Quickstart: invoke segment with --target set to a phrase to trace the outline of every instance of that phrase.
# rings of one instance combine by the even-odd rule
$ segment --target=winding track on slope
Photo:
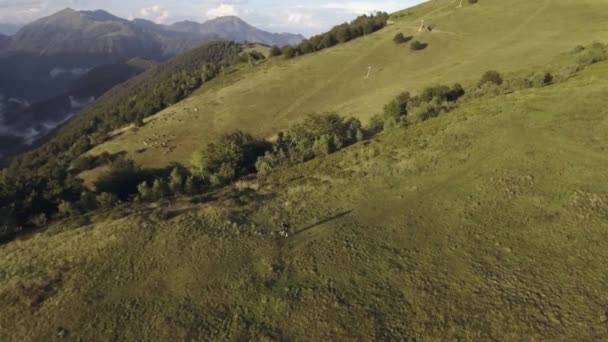
[[[282,119],[289,116],[305,103],[309,101],[322,91],[326,89],[337,80],[341,78],[344,74],[355,72],[355,68],[364,60],[369,58],[384,41],[379,40],[367,49],[368,53],[360,55],[349,63],[343,68],[332,76],[327,78],[325,82],[320,83],[310,91],[300,96],[278,113],[277,118]],[[503,42],[515,36],[523,31],[527,26],[550,6],[552,0],[544,0],[540,7],[518,25],[511,31],[500,39],[489,45],[484,49],[479,51],[465,60],[463,64],[471,63],[471,60],[503,44]],[[454,0],[447,4],[421,16],[413,20],[415,22],[452,7],[458,0]],[[446,32],[444,33],[457,34],[453,32]]]

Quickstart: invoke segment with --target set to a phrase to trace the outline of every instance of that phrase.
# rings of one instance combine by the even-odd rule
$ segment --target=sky
[[[335,25],[350,20],[359,15],[376,11],[393,12],[422,2],[425,0],[374,0],[361,1],[319,0],[0,0],[0,24],[15,23],[23,24],[48,15],[67,7],[79,10],[103,9],[118,16],[129,19],[142,18],[165,24],[186,20],[192,20],[200,22],[220,16],[237,15],[254,26],[273,32],[285,32],[300,33],[308,36],[325,31]]]

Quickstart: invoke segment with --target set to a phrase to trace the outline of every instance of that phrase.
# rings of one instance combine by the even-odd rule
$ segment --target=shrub
[[[578,70],[579,72],[578,66],[574,65],[568,65],[570,66],[565,66],[560,69],[557,74],[556,77],[559,81],[563,81],[569,79],[577,74]]]
[[[144,181],[139,184],[137,188],[138,190],[139,197],[140,199],[145,201],[154,199],[154,196],[151,188],[148,184],[148,183]]]
[[[497,85],[501,85],[503,82],[503,80],[500,74],[496,71],[487,71],[487,72],[483,74],[478,84],[479,88],[480,87],[487,83],[492,83]]]
[[[161,199],[166,197],[169,196],[170,192],[169,186],[167,182],[164,178],[159,178],[155,179],[152,186],[152,191],[151,189],[153,196],[157,199]]]
[[[172,214],[170,210],[167,208],[163,207],[157,209],[152,213],[151,217],[156,220],[159,221],[164,221],[168,220],[172,218]]]
[[[529,88],[533,86],[533,85],[529,78],[516,78],[509,80],[508,81],[507,89],[511,91],[521,90]]]
[[[235,179],[238,176],[245,174],[254,170],[254,166],[258,157],[264,154],[268,148],[268,144],[256,140],[251,136],[240,131],[236,131],[223,135],[217,142],[208,144],[202,151],[195,152],[192,159],[192,164],[194,173],[210,181],[215,185],[224,184]]]
[[[468,0],[468,3],[471,4],[477,4],[478,2],[478,0]]]
[[[17,226],[16,222],[12,217],[8,211],[0,209],[0,243],[7,240],[16,234],[20,232],[21,228]]]
[[[97,200],[99,204],[100,208],[106,209],[110,209],[114,207],[119,203],[119,199],[116,195],[109,193],[102,193],[97,196]]]
[[[423,102],[412,108],[408,117],[409,123],[415,123],[427,120],[431,118],[439,116],[444,109],[443,104],[438,98],[430,102]]]
[[[73,160],[71,164],[71,168],[72,168],[79,171],[83,171],[92,169],[96,167],[96,160],[94,157],[90,156],[83,156],[77,158]]]
[[[365,135],[362,129],[357,129],[356,135],[356,139],[359,143],[360,142],[364,140],[365,140]]]
[[[376,114],[371,118],[368,126],[368,130],[374,134],[381,132],[384,128],[384,120],[382,115],[380,114]]]
[[[585,47],[581,45],[577,45],[573,50],[573,53],[579,53],[585,50]]]
[[[273,169],[280,165],[276,153],[267,152],[264,156],[258,158],[255,166],[259,176],[265,176],[271,173]]]
[[[169,177],[169,185],[170,191],[174,194],[179,194],[183,193],[184,187],[184,176],[183,171],[179,168],[175,167],[177,168],[174,168]]]
[[[394,36],[393,41],[396,44],[401,44],[406,42],[406,39],[403,33],[401,31]]]
[[[99,178],[95,185],[98,192],[104,192],[113,194],[124,200],[137,191],[137,187],[140,183],[148,178],[148,175],[130,160],[119,159],[111,164],[110,171]]]
[[[332,146],[333,139],[327,135],[324,135],[320,137],[313,143],[312,150],[316,157],[323,157],[328,155],[332,153],[333,151],[333,144]]]
[[[33,225],[39,228],[41,228],[47,225],[48,223],[48,217],[46,214],[42,213],[41,213],[32,217],[32,218],[30,221]]]
[[[59,214],[65,217],[68,217],[76,215],[80,213],[78,209],[73,203],[65,201],[61,201],[58,206],[58,210]]]
[[[288,45],[282,48],[282,54],[286,59],[290,59],[296,56],[296,51],[292,46]]]
[[[530,83],[535,87],[543,87],[543,86],[551,84],[553,82],[553,78],[552,74],[548,72],[543,72],[545,73],[537,73],[533,75],[530,79]]]
[[[191,196],[198,194],[200,190],[199,184],[193,176],[189,176],[186,180],[184,188],[185,193]]]
[[[408,103],[410,101],[411,97],[409,92],[404,92],[396,97],[396,98],[384,106],[383,112],[383,116],[384,126],[388,128],[394,127],[400,125],[400,117],[407,115]]]
[[[337,43],[338,45],[338,40],[336,38],[333,33],[329,33],[324,35],[321,41],[321,47],[324,48],[329,48],[335,46]]]
[[[81,194],[79,205],[82,209],[85,212],[94,210],[98,208],[99,204],[97,201],[97,199],[96,195],[92,192],[88,191],[85,191],[81,193]]]
[[[585,67],[605,60],[608,58],[608,54],[602,44],[597,43],[591,46],[593,47],[587,49],[582,53],[581,53],[577,59],[577,62],[580,68]]]
[[[277,46],[273,46],[270,48],[269,55],[271,57],[280,56],[282,53],[281,49]]]
[[[410,48],[415,51],[421,50],[425,49],[428,45],[427,43],[424,43],[417,40],[415,40],[410,44]]]

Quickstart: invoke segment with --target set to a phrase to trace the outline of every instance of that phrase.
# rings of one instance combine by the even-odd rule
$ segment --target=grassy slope
[[[606,1],[588,0],[575,2],[568,0],[483,0],[477,5],[457,9],[457,0],[435,0],[404,12],[395,19],[396,24],[372,35],[314,54],[288,61],[276,59],[255,68],[246,67],[226,77],[218,79],[186,100],[153,117],[147,126],[135,132],[129,131],[94,150],[92,153],[128,151],[131,157],[146,166],[163,166],[173,161],[187,164],[192,152],[227,130],[239,128],[263,137],[270,136],[307,113],[336,110],[342,114],[366,119],[379,112],[386,103],[402,90],[416,91],[433,83],[469,82],[477,79],[485,70],[494,69],[504,72],[535,68],[542,70],[549,60],[579,44],[608,40],[603,13],[608,9]],[[407,44],[396,46],[391,40],[399,30],[431,44],[425,51],[412,52]],[[142,153],[134,152],[144,148],[143,140],[166,142],[175,149],[167,154],[163,148],[150,148]],[[433,32],[417,33],[420,17],[436,27]],[[371,77],[365,80],[369,65],[373,67]]]
[[[604,170],[608,162],[608,62],[591,67],[573,79],[558,85],[469,102],[451,113],[409,128],[389,131],[368,142],[361,143],[333,155],[275,173],[259,190],[216,194],[217,200],[200,205],[172,204],[177,216],[169,221],[157,221],[142,211],[121,219],[97,217],[94,225],[70,230],[62,223],[37,236],[0,247],[0,340],[49,340],[60,335],[87,340],[291,339],[295,340],[398,339],[415,336],[418,340],[604,340],[608,338],[608,238],[608,177]],[[275,235],[286,224],[296,232],[288,240]]]

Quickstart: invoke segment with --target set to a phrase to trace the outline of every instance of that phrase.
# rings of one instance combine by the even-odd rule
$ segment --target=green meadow
[[[596,63],[560,82],[498,95],[467,96],[450,112],[410,126],[389,129],[328,156],[274,170],[267,176],[251,175],[202,195],[123,205],[52,223],[45,229],[0,246],[0,341],[241,341],[599,341],[608,339],[608,61]],[[582,56],[573,47],[608,40],[604,17],[608,4],[600,0],[566,1],[483,0],[457,9],[458,1],[436,0],[392,15],[393,24],[374,34],[317,53],[292,59],[272,58],[255,66],[243,65],[212,81],[187,99],[147,119],[143,127],[118,130],[113,138],[90,153],[123,152],[145,167],[161,167],[176,161],[188,165],[192,153],[228,130],[240,129],[266,139],[312,112],[334,111],[367,121],[402,90],[417,92],[430,85],[460,83],[471,90],[485,71],[494,69],[511,78],[547,71],[557,75]],[[430,45],[419,52],[391,40],[400,31]],[[93,170],[81,175],[89,182],[105,170]],[[418,33],[421,18],[435,29]]]

